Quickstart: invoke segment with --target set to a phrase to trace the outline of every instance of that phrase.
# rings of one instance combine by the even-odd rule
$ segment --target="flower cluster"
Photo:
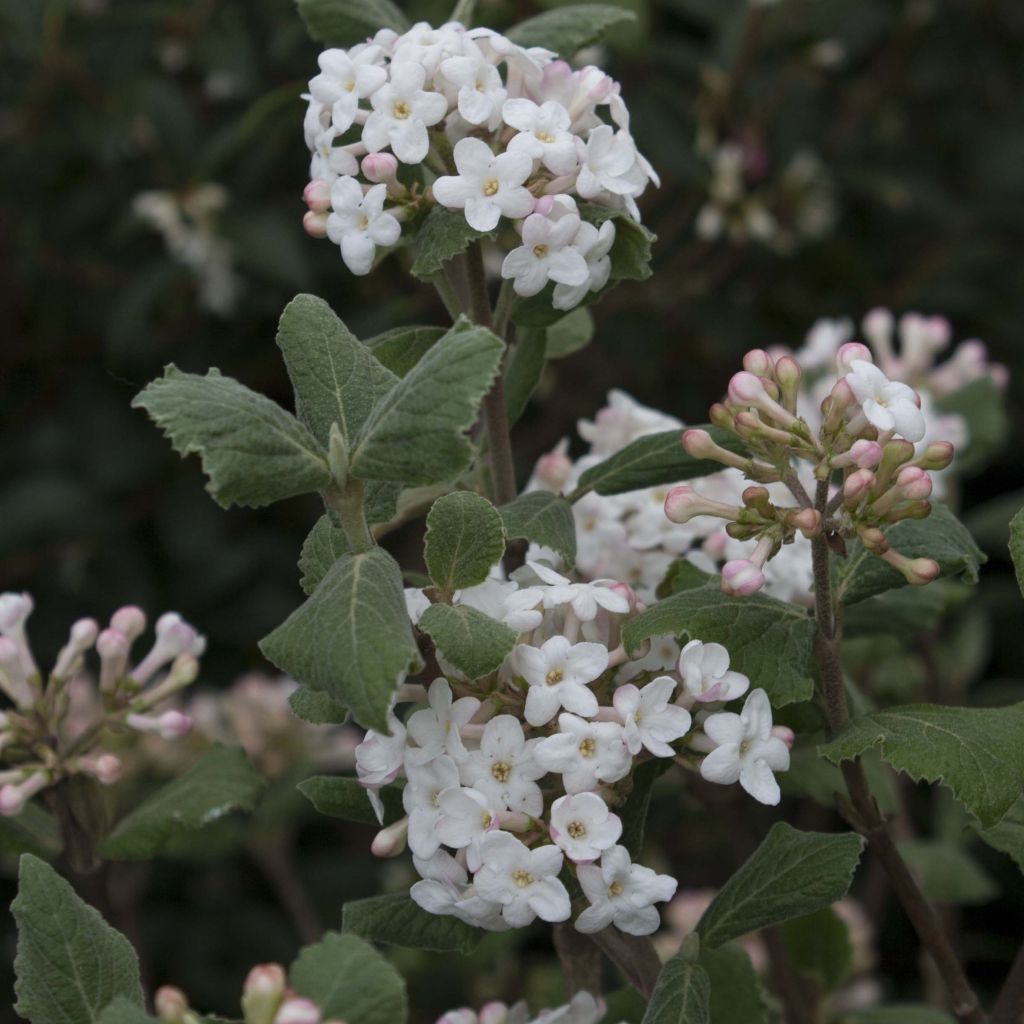
[[[36,794],[75,773],[90,775],[106,785],[117,781],[123,768],[120,759],[103,746],[109,734],[132,731],[174,741],[190,731],[191,718],[177,710],[157,710],[196,679],[206,640],[176,613],[166,613],[155,622],[156,641],[143,658],[131,666],[131,647],[146,629],[146,617],[140,608],[128,605],[115,612],[105,630],[91,617],[76,621],[49,674],[44,676],[37,664],[27,637],[26,623],[34,607],[29,594],[5,593],[0,596],[0,687],[14,705],[0,714],[0,755],[6,767],[0,772],[0,814],[16,816]],[[95,647],[100,663],[98,683],[83,672],[86,655]]]
[[[340,247],[345,265],[356,275],[370,272],[378,247],[394,246],[400,238],[402,222],[417,217],[433,203],[462,212],[472,229],[492,233],[505,217],[520,232],[522,243],[506,253],[501,272],[521,297],[537,294],[551,281],[555,308],[569,309],[608,281],[615,224],[604,215],[589,216],[576,199],[639,219],[636,199],[657,176],[634,144],[619,84],[596,66],[574,70],[552,52],[538,47],[522,48],[493,30],[450,23],[435,29],[423,22],[401,35],[387,29],[349,50],[328,49],[319,56],[320,73],[309,82],[305,138],[312,155],[304,224],[310,235],[327,236]],[[415,173],[403,173],[400,164],[415,168]]]
[[[543,563],[531,561],[508,581],[495,577],[455,595],[454,599],[514,628],[520,640],[496,672],[473,683],[437,655],[446,677],[436,679],[428,689],[406,685],[397,700],[427,703],[402,721],[393,712],[388,736],[370,731],[356,752],[357,773],[383,823],[381,788],[404,776],[404,817],[382,829],[374,843],[374,853],[392,856],[408,844],[421,879],[411,889],[412,898],[425,909],[492,930],[523,926],[537,918],[556,923],[572,917],[569,894],[559,875],[567,869],[574,874],[589,904],[576,918],[576,929],[587,934],[612,925],[634,935],[650,934],[660,926],[656,904],[672,898],[677,881],[634,862],[622,843],[623,823],[616,811],[630,798],[635,767],[653,759],[673,759],[685,748],[693,764],[703,752],[701,774],[712,783],[738,783],[759,801],[777,803],[780,795],[772,773],[789,767],[787,738],[774,732],[765,691],[752,691],[740,715],[716,710],[748,691],[749,679],[730,669],[728,652],[719,645],[691,641],[662,672],[661,652],[630,661],[621,641],[622,624],[640,605],[630,587],[613,581],[575,582]],[[414,623],[430,601],[423,591],[406,595]]]
[[[439,1018],[436,1024],[597,1024],[604,1019],[606,1010],[604,1001],[582,990],[575,995],[569,1003],[557,1008],[542,1010],[536,1017],[532,1017],[527,1006],[523,1001],[511,1007],[499,1002],[490,1002],[477,1011],[465,1008],[450,1011]]]

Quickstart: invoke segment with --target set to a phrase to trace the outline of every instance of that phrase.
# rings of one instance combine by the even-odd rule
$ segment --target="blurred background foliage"
[[[443,309],[392,260],[367,279],[348,276],[331,244],[306,238],[300,225],[308,159],[301,135],[302,93],[319,52],[288,0],[0,0],[0,588],[33,591],[36,650],[56,650],[72,617],[107,614],[124,602],[178,610],[209,635],[205,684],[225,687],[242,670],[264,668],[255,644],[299,602],[296,553],[318,510],[310,500],[224,513],[204,494],[197,460],[180,461],[129,399],[169,361],[194,372],[212,365],[283,401],[290,391],[272,338],[282,306],[299,290],[321,294],[362,338],[403,323],[443,322]],[[1012,436],[1019,439],[1024,366],[1019,331],[1024,282],[1024,6],[1013,0],[623,0],[638,17],[597,55],[622,82],[636,140],[662,175],[662,187],[645,197],[644,220],[658,235],[652,280],[620,286],[598,307],[596,343],[550,365],[518,430],[519,475],[617,386],[658,408],[698,423],[750,346],[797,345],[816,317],[860,315],[874,305],[948,315],[958,338],[979,336],[1011,371]],[[380,889],[403,865],[370,863],[367,831],[308,814],[281,782],[261,813],[258,834],[243,845],[231,822],[178,861],[118,866],[114,888],[152,984],[175,980],[205,1009],[234,1013],[242,974],[252,962],[291,958],[303,929],[273,864],[284,849],[324,926],[337,926],[342,900]],[[990,702],[1024,697],[1018,632],[1022,609],[1002,560],[1008,516],[1023,502],[1024,464],[1013,442],[988,446],[960,501],[992,560],[964,618],[933,642],[959,693]],[[398,952],[423,1021],[464,1000],[558,991],[554,967],[524,972],[522,956],[546,963],[546,933],[537,931],[535,951],[507,935],[489,938],[468,966],[456,957]],[[731,835],[728,798],[704,788],[654,806],[667,838],[660,855],[692,887],[717,884],[760,837],[773,814],[744,804],[750,837]],[[982,902],[963,913],[961,940],[973,972],[995,979],[1020,938]],[[917,994],[917,971],[899,916],[877,910],[885,988],[895,994]],[[1021,921],[1024,887],[1008,863],[987,849],[979,857]],[[477,19],[498,29],[550,5],[481,0]],[[163,237],[142,215],[153,191],[169,193],[185,217]],[[878,690],[905,701],[920,695],[923,675],[888,668]],[[740,205],[711,211],[728,154],[739,163]],[[439,22],[449,13],[442,2],[402,2],[410,14]],[[950,811],[927,805],[948,831],[962,829]],[[800,805],[801,825],[821,824],[821,812]],[[413,552],[414,533],[393,539],[397,550]],[[9,992],[9,956],[3,955],[0,987]],[[14,951],[10,924],[3,925],[3,953]],[[721,803],[721,825],[700,808]]]

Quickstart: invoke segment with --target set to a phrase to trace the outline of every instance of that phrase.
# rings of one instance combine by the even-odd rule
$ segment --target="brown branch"
[[[1024,1019],[1024,945],[1022,945],[999,994],[991,1015],[991,1024],[1020,1024]]]
[[[661,969],[661,961],[649,937],[637,937],[624,934],[612,925],[592,935],[592,940],[620,969],[630,983],[640,994],[646,1003],[650,1000]]]

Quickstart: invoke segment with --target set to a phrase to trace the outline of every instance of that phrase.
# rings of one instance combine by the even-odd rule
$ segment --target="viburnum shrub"
[[[795,350],[750,349],[702,426],[690,427],[619,392],[579,431],[590,451],[571,459],[567,439],[543,456],[520,491],[510,434],[550,355],[589,341],[588,305],[624,279],[648,276],[651,240],[636,201],[659,179],[635,143],[621,86],[600,68],[566,60],[624,16],[600,5],[555,8],[504,33],[469,25],[470,4],[441,26],[406,25],[389,3],[365,5],[386,26],[353,46],[324,49],[306,95],[305,139],[311,155],[304,230],[337,245],[343,266],[360,276],[388,258],[437,291],[452,324],[406,326],[360,341],[322,299],[300,294],[283,311],[276,339],[294,390],[294,412],[213,369],[203,376],[170,367],[135,398],[181,455],[197,454],[217,503],[256,506],[316,493],[324,506],[299,555],[304,601],[260,645],[286,679],[245,679],[224,696],[180,697],[196,678],[205,640],[174,612],[157,619],[155,645],[134,665],[130,650],[147,626],[139,608],[121,607],[106,628],[82,618],[45,671],[27,642],[28,594],[0,596],[0,685],[12,703],[0,720],[0,812],[37,831],[53,812],[55,841],[78,879],[106,858],[146,858],[232,809],[252,809],[264,783],[237,745],[272,779],[314,762],[350,771],[303,779],[301,791],[328,814],[376,825],[374,855],[410,858],[392,892],[347,903],[341,925],[301,951],[293,964],[254,966],[240,996],[245,1024],[383,1024],[407,1019],[404,983],[370,941],[468,953],[484,934],[549,923],[569,1002],[534,1016],[525,1003],[450,1010],[438,1024],[635,1020],[650,1024],[825,1019],[819,984],[790,970],[784,930],[844,899],[864,850],[882,868],[962,1022],[988,1020],[902,834],[891,823],[880,760],[916,779],[948,785],[967,824],[1000,848],[1020,849],[1000,828],[1024,787],[1023,708],[875,707],[850,678],[843,634],[886,619],[907,630],[939,613],[917,595],[943,577],[976,578],[983,555],[945,504],[972,425],[948,400],[981,379],[1001,388],[1006,375],[973,340],[936,365],[952,334],[947,320],[875,309],[864,318],[862,343],[848,321],[819,321]],[[17,1011],[34,1024],[146,1021],[138,967],[129,945],[40,858],[25,855],[18,901]],[[719,791],[704,783],[742,788],[735,812],[772,816],[785,791],[833,805],[852,831],[806,832],[776,821],[754,852],[663,955],[652,936],[694,903],[643,834],[653,788],[713,816]],[[180,739],[196,720],[206,752],[177,780],[113,818],[100,788],[173,762],[139,738]],[[424,517],[422,563],[402,568],[383,542],[393,530]],[[154,1010],[164,1024],[200,1023],[183,990],[160,987]],[[763,929],[776,1001],[767,1001],[740,939]],[[1021,960],[992,1014],[993,1024],[1020,1019]],[[708,235],[738,221],[724,188],[700,218]]]

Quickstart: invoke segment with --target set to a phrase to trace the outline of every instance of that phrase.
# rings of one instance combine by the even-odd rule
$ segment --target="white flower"
[[[702,777],[713,783],[732,784],[739,781],[744,790],[761,803],[775,805],[780,801],[780,790],[772,772],[788,770],[790,762],[789,748],[783,740],[772,735],[772,715],[767,695],[763,689],[756,689],[750,693],[740,714],[722,713],[711,715],[703,722],[706,736],[717,745],[703,760],[700,770]]]
[[[468,137],[456,143],[453,153],[458,175],[438,177],[433,186],[434,197],[441,205],[453,209],[463,209],[469,225],[479,231],[491,231],[496,227],[502,215],[514,219],[525,217],[534,209],[534,198],[523,184],[532,172],[532,161],[525,154],[507,152],[496,156],[487,144],[480,139]]]
[[[327,233],[332,242],[340,246],[342,258],[349,270],[356,275],[366,275],[372,267],[377,245],[388,246],[396,244],[401,232],[400,224],[392,215],[382,211],[388,187],[384,184],[373,185],[364,195],[361,187],[354,177],[337,178],[331,189],[332,212],[327,221]]]
[[[569,605],[580,622],[589,622],[597,616],[599,608],[619,615],[629,612],[629,600],[621,593],[597,582],[587,583],[575,583],[541,563],[532,561],[527,564],[548,587],[543,596],[544,607],[551,608],[565,604]]]
[[[537,740],[526,741],[520,722],[511,715],[498,715],[486,724],[481,737],[479,750],[470,754],[463,770],[463,781],[481,792],[494,806],[537,816],[543,811],[543,798],[536,780],[545,775],[545,769],[535,761],[534,752]]]
[[[677,682],[669,676],[659,676],[641,689],[632,684],[621,685],[614,693],[613,702],[615,709],[623,716],[625,741],[630,753],[635,756],[644,747],[657,757],[673,757],[676,751],[668,744],[683,737],[690,730],[691,718],[689,712],[670,703]]]
[[[334,48],[323,51],[317,59],[322,72],[310,81],[309,88],[313,99],[331,108],[331,118],[334,129],[339,133],[347,131],[355,121],[359,100],[368,97],[387,81],[387,70],[377,63],[382,56],[380,46],[355,46],[350,51]]]
[[[514,291],[520,296],[527,297],[540,293],[549,280],[572,287],[580,287],[589,281],[589,269],[586,261],[579,251],[571,244],[581,225],[579,216],[575,212],[553,220],[540,213],[531,213],[524,221],[522,227],[522,245],[511,250],[504,259],[501,269],[501,278],[513,280]]]
[[[379,88],[369,97],[373,109],[363,128],[362,140],[370,153],[377,152],[390,145],[395,156],[404,163],[415,164],[423,160],[429,149],[428,127],[435,125],[444,118],[448,111],[448,102],[440,93],[424,91],[426,73],[422,65],[411,63],[392,63],[390,81]]]
[[[686,693],[697,702],[730,701],[740,696],[749,689],[749,680],[747,676],[729,669],[730,657],[726,648],[718,643],[704,643],[699,640],[691,640],[683,649],[679,657],[678,668]]]
[[[419,22],[393,42],[392,59],[394,63],[410,63],[423,67],[428,75],[434,75],[443,60],[447,57],[461,54],[466,51],[467,37],[464,26],[456,22],[450,22],[437,28],[433,27],[426,22]]]
[[[611,259],[609,254],[615,240],[616,232],[614,221],[609,218],[598,228],[587,222],[581,223],[572,243],[584,258],[587,265],[587,279],[577,286],[559,282],[554,289],[552,303],[555,309],[565,310],[574,308],[589,292],[598,291],[607,284],[611,270]]]
[[[582,865],[577,868],[577,878],[591,905],[580,914],[576,922],[576,930],[586,934],[591,934],[613,924],[621,931],[633,935],[650,935],[659,928],[660,916],[653,904],[670,900],[675,893],[678,882],[670,876],[657,874],[649,868],[631,863],[628,852],[624,846],[615,846],[605,852],[599,865]]]
[[[536,762],[547,771],[561,774],[566,792],[572,794],[595,789],[599,782],[612,783],[626,777],[633,761],[625,744],[624,731],[620,723],[599,721],[589,722],[566,712],[558,717],[559,732],[538,742],[535,752]]]
[[[851,372],[844,377],[856,398],[866,419],[882,433],[893,432],[909,441],[914,442],[921,440],[925,433],[925,424],[915,392],[907,384],[889,380],[880,369],[870,362],[855,359],[851,363]]]
[[[406,729],[390,711],[387,720],[391,735],[385,735],[369,730],[362,741],[355,749],[355,766],[360,785],[367,789],[368,796],[379,822],[383,825],[383,804],[376,790],[395,779],[402,769],[406,742]]]
[[[515,651],[515,661],[519,672],[529,685],[524,713],[527,722],[535,727],[545,724],[555,717],[560,707],[584,717],[592,717],[598,712],[598,702],[594,693],[586,685],[599,677],[608,667],[608,650],[601,644],[585,642],[573,644],[564,636],[553,636],[539,648],[520,644]]]
[[[357,175],[359,171],[359,162],[353,154],[343,147],[335,147],[333,144],[338,134],[332,126],[318,132],[312,137],[311,148],[310,176],[311,180],[319,179],[332,183],[342,175]]]
[[[443,844],[454,849],[470,848],[471,855],[477,840],[498,827],[498,812],[485,794],[474,788],[457,787],[441,792],[439,799],[440,816],[435,825],[435,831]],[[471,870],[477,870],[479,863],[474,861],[477,854],[467,861]]]
[[[441,818],[440,799],[442,792],[459,785],[459,771],[454,761],[445,754],[425,763],[406,761],[407,782],[402,792],[403,805],[409,816],[408,840],[410,848],[417,857],[429,858],[438,851],[441,841],[435,827]]]
[[[586,792],[561,797],[554,801],[550,814],[549,834],[554,842],[577,864],[593,862],[607,849],[617,842],[622,832],[622,821],[611,812],[603,799],[595,793]]]
[[[539,105],[526,98],[508,99],[501,110],[504,122],[519,132],[508,144],[508,151],[521,151],[534,160],[538,160],[555,175],[567,174],[573,171],[578,163],[575,138],[569,130],[571,122],[569,111],[560,103],[551,100]]]
[[[557,877],[563,862],[563,854],[556,846],[547,845],[531,850],[508,832],[497,831],[481,839],[482,868],[474,875],[474,886],[482,898],[501,905],[503,919],[514,928],[530,924],[537,917],[549,922],[567,921],[571,913],[568,893]]]
[[[492,130],[500,124],[502,107],[508,95],[497,68],[484,59],[482,55],[450,57],[442,62],[441,71],[445,78],[457,88],[457,104],[460,115],[471,125],[485,125]]]
[[[422,763],[431,760],[443,752],[448,754],[459,764],[468,756],[459,730],[471,720],[481,704],[477,698],[467,696],[454,701],[449,682],[442,677],[433,682],[428,691],[429,708],[416,711],[409,719],[407,725],[409,739],[415,742],[419,747],[408,752],[408,759],[415,763]]]
[[[536,1019],[535,1024],[599,1024],[606,1012],[605,1002],[585,990],[575,994],[570,1003],[552,1010],[542,1010]],[[494,1024],[506,1024],[506,1021],[495,1020]],[[481,1019],[480,1024],[491,1024]],[[510,1019],[507,1024],[514,1024]]]
[[[585,145],[580,139],[577,147],[581,166],[576,185],[577,193],[584,198],[593,198],[604,192],[622,196],[637,194],[638,190],[637,183],[630,175],[637,158],[635,146],[630,136],[623,131],[615,132],[610,125],[600,125],[591,132]]]
[[[614,389],[608,393],[608,404],[598,411],[593,421],[581,420],[576,424],[580,436],[591,445],[592,453],[604,456],[613,454],[639,438],[649,434],[682,427],[682,423],[674,417],[642,405],[622,390]]]
[[[544,615],[539,608],[543,595],[540,588],[520,588],[517,582],[489,579],[473,587],[457,592],[454,599],[456,604],[469,606],[507,625],[518,633],[531,631],[541,624]]]

